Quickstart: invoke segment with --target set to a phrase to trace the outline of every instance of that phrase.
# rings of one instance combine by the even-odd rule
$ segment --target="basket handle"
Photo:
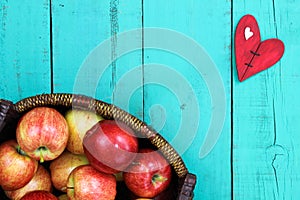
[[[192,200],[194,196],[194,193],[193,193],[196,183],[196,176],[194,174],[188,173],[185,178],[183,182],[182,187],[181,187],[179,195],[178,200]]]
[[[11,122],[12,121],[18,117],[18,113],[16,112],[14,108],[14,104],[10,101],[2,99],[0,99],[0,134],[2,130],[3,130],[7,123]]]

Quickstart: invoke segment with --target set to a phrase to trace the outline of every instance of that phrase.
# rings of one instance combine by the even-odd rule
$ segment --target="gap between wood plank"
[[[234,114],[233,101],[233,87],[234,75],[232,74],[236,73],[234,71],[235,68],[234,63],[235,63],[233,59],[234,59],[234,55],[233,51],[234,47],[234,34],[235,36],[234,28],[233,5],[233,0],[231,0],[231,87],[231,93],[230,91],[231,99],[231,120],[230,124],[231,132],[231,140],[230,149],[231,147],[230,154],[230,160],[231,178],[231,200],[235,199],[234,198],[234,171],[233,158],[234,154],[233,149],[234,145],[234,130],[233,121],[234,117],[233,112]]]
[[[142,68],[142,112],[143,110],[142,117],[142,121],[145,121],[145,109],[144,111],[145,105],[145,88],[144,84],[145,85],[144,71],[145,60],[144,43],[144,0],[141,0],[141,22],[142,28],[142,45],[141,54],[142,64],[141,62]]]
[[[49,26],[50,44],[49,43],[50,47],[50,56],[49,54],[50,58],[50,85],[51,83],[50,89],[51,91],[49,92],[53,93],[54,91],[54,77],[53,60],[53,26],[52,19],[53,21],[52,14],[52,0],[49,0],[49,24],[50,28]]]

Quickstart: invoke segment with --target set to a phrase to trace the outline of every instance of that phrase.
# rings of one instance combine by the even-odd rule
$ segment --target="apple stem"
[[[43,163],[44,161],[44,159],[42,151],[40,151],[40,163]]]
[[[155,174],[152,178],[152,183],[156,184],[154,183],[159,182],[163,182],[169,179],[158,174]]]

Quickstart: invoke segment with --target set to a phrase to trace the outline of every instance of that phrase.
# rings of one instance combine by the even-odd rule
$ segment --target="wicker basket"
[[[148,144],[160,150],[171,165],[174,173],[173,180],[168,190],[164,192],[159,196],[155,198],[156,200],[161,199],[165,200],[168,199],[189,200],[193,198],[193,192],[196,182],[196,176],[190,173],[189,172],[180,156],[176,151],[160,134],[156,132],[140,120],[123,110],[115,106],[93,98],[81,95],[67,94],[42,94],[26,98],[14,104],[11,102],[6,100],[0,99],[0,143],[8,139],[15,137],[15,130],[17,122],[23,114],[33,108],[40,106],[47,106],[55,108],[62,113],[71,108],[81,109],[93,111],[107,119],[113,119],[121,121],[125,123],[135,131],[143,136]],[[132,195],[128,191],[124,185],[118,185],[118,192],[117,199],[133,199]],[[0,194],[0,199],[7,199],[1,189]]]

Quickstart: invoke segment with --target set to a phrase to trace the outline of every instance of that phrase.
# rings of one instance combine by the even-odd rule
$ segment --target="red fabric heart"
[[[241,82],[253,75],[258,73],[270,67],[280,60],[284,52],[284,45],[282,41],[278,39],[269,39],[261,42],[260,31],[256,19],[251,15],[246,15],[242,17],[237,26],[235,36],[235,46],[236,66],[238,73],[238,78]]]

